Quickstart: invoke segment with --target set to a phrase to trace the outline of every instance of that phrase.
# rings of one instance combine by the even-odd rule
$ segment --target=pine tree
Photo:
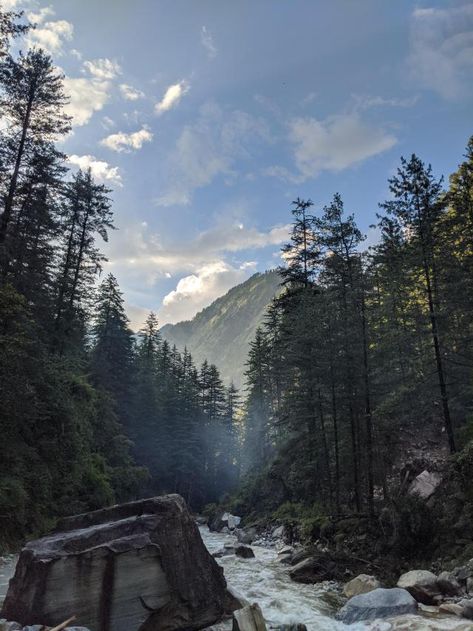
[[[436,249],[437,227],[446,205],[442,197],[442,181],[434,178],[431,166],[425,166],[417,156],[413,155],[409,161],[403,158],[397,175],[389,180],[390,188],[394,198],[382,204],[383,208],[398,221],[407,234],[410,252],[421,273],[425,292],[437,375],[445,428],[451,453],[456,450],[453,424],[450,413],[445,364],[443,357],[443,342],[439,325],[439,282]]]
[[[49,153],[53,162],[61,160],[62,156],[54,147],[53,142],[68,132],[70,128],[69,119],[64,113],[63,108],[67,101],[63,89],[63,76],[58,73],[54,67],[51,58],[40,49],[32,49],[25,55],[20,54],[17,60],[7,54],[0,63],[0,88],[2,112],[9,122],[9,126],[1,139],[1,151],[3,166],[0,184],[4,192],[2,213],[0,217],[0,262],[3,275],[7,270],[12,256],[11,245],[8,238],[20,205],[19,194],[27,176],[32,161],[39,153],[43,154]]]

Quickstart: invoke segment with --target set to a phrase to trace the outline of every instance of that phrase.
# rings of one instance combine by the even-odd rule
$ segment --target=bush
[[[319,505],[315,504],[308,505],[301,502],[285,502],[274,511],[271,516],[273,520],[280,522],[291,529],[297,529],[300,535],[304,539],[315,539],[320,537],[321,531],[327,525],[329,521],[328,517],[323,514]]]

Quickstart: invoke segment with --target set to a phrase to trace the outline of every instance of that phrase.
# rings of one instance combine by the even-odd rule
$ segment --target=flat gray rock
[[[371,620],[406,614],[411,614],[416,613],[418,605],[416,601],[407,590],[399,588],[385,589],[381,587],[370,592],[355,596],[348,601],[337,614],[337,619],[347,624],[351,624],[358,621]]]

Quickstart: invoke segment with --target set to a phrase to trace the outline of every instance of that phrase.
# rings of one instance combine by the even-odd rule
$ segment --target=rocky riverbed
[[[290,578],[287,566],[278,561],[277,546],[266,540],[264,546],[252,544],[255,558],[246,559],[230,554],[217,559],[224,569],[225,576],[229,585],[250,602],[258,602],[269,627],[279,627],[286,624],[304,623],[309,631],[344,631],[348,629],[352,631],[473,631],[473,622],[454,616],[444,615],[427,608],[416,615],[405,615],[367,623],[344,624],[335,619],[336,612],[343,602],[341,586],[329,581],[313,585],[295,583]],[[213,553],[217,553],[226,546],[236,544],[236,539],[232,534],[209,532],[208,527],[201,525],[200,529],[202,537],[208,549]],[[230,624],[220,628],[232,629]]]
[[[290,579],[287,566],[279,562],[276,546],[272,546],[269,541],[263,545],[251,545],[256,557],[247,559],[231,554],[218,558],[230,586],[250,602],[256,602],[260,605],[269,628],[285,624],[304,623],[309,631],[344,631],[348,628],[352,631],[472,631],[473,623],[453,616],[440,615],[436,612],[425,610],[418,615],[408,615],[367,623],[358,623],[348,626],[336,620],[334,616],[342,601],[342,591],[339,585],[329,582],[312,585],[297,584]],[[236,539],[230,534],[209,532],[208,527],[201,525],[200,531],[205,544],[211,553],[217,552],[227,545],[236,543]],[[0,603],[4,599],[9,580],[14,572],[17,557],[7,556],[0,559]],[[231,622],[218,625],[221,630],[231,629]]]

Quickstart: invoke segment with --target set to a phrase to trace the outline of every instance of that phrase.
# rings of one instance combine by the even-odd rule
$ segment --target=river
[[[379,621],[367,624],[358,624],[347,626],[334,619],[329,597],[333,590],[333,585],[305,585],[292,582],[287,574],[287,566],[278,563],[275,549],[253,546],[255,559],[242,559],[233,555],[217,559],[223,568],[228,584],[250,602],[257,602],[260,606],[269,627],[289,623],[304,623],[310,631],[473,631],[473,623],[453,617],[431,619],[421,616],[402,616],[394,619]],[[200,527],[201,535],[210,552],[215,552],[223,547],[225,543],[235,543],[235,538],[230,535],[209,532],[208,527]],[[16,557],[0,557],[0,605],[3,600],[8,586],[8,582],[14,571]],[[222,629],[231,629],[231,625],[222,625]]]
[[[269,627],[290,623],[303,623],[311,631],[473,631],[473,623],[452,616],[440,618],[430,618],[419,615],[400,616],[396,618],[368,623],[360,623],[347,626],[333,619],[333,611],[326,599],[333,590],[333,585],[306,585],[293,582],[288,575],[288,568],[277,561],[277,553],[274,549],[252,545],[255,559],[242,559],[233,555],[216,559],[223,567],[227,583],[249,601],[259,603]],[[201,535],[210,552],[215,552],[223,547],[225,543],[235,543],[235,538],[230,535],[209,532],[208,527],[200,527]]]

